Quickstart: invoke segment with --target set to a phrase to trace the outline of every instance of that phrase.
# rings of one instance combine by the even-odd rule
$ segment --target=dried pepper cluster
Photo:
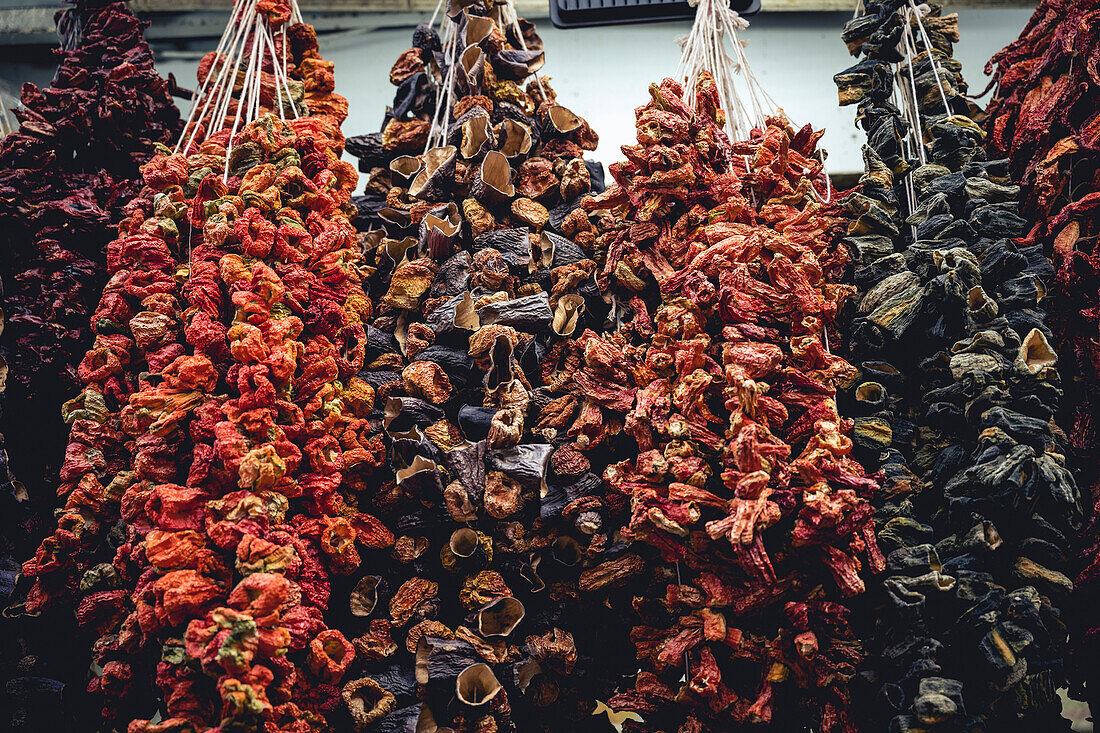
[[[242,128],[230,143],[232,130],[219,130],[185,155],[163,148],[142,170],[145,186],[131,202],[108,253],[109,281],[92,321],[98,336],[78,369],[86,387],[63,410],[72,427],[61,478],[65,507],[57,529],[22,570],[35,581],[26,605],[31,611],[75,598],[79,624],[99,637],[92,652],[101,672],[89,686],[101,695],[106,719],[117,722],[159,714],[160,721],[131,720],[130,733],[234,728],[299,732],[320,729],[341,700],[340,683],[357,657],[351,642],[323,622],[334,576],[352,573],[365,553],[391,546],[394,538],[377,520],[356,510],[354,496],[344,496],[343,472],[377,464],[376,431],[368,419],[373,393],[344,386],[362,366],[370,304],[361,287],[363,261],[348,214],[357,174],[340,159],[343,98],[333,93],[332,65],[320,58],[313,28],[296,23],[284,33],[292,77],[311,80],[305,97],[312,114],[285,123],[271,114]],[[287,8],[273,7],[270,22],[277,29],[289,15]],[[160,695],[143,694],[154,679]]]
[[[847,396],[856,417],[855,441],[866,466],[882,473],[884,489],[876,499],[877,538],[887,556],[887,576],[873,594],[866,625],[859,626],[871,652],[860,676],[860,707],[869,728],[899,730],[988,730],[1027,724],[1065,727],[1055,689],[1063,684],[1067,634],[1061,615],[1073,586],[1066,574],[1073,533],[1080,511],[1076,485],[1065,465],[1065,437],[1053,421],[1063,395],[1042,300],[1054,271],[1041,246],[1023,238],[1027,224],[1019,214],[1020,188],[1011,182],[1006,160],[986,160],[978,112],[967,99],[959,65],[950,55],[958,35],[957,16],[942,16],[936,5],[922,18],[915,7],[895,1],[865,3],[865,14],[849,22],[842,36],[852,54],[865,59],[836,76],[841,104],[858,104],[857,120],[867,134],[865,176],[845,202],[856,216],[845,239],[856,254],[855,282],[862,292],[845,324],[849,351],[861,365],[861,378]]]
[[[166,82],[154,71],[152,53],[142,37],[144,26],[123,3],[81,0],[58,14],[59,29],[76,27],[79,35],[57,54],[61,58],[53,83],[43,90],[26,83],[16,113],[21,126],[0,143],[0,221],[5,231],[0,257],[0,276],[4,284],[4,354],[10,368],[5,395],[5,431],[14,469],[26,486],[14,488],[4,459],[3,533],[18,558],[29,556],[44,532],[35,513],[52,510],[58,465],[67,434],[55,408],[80,388],[76,366],[93,339],[89,318],[106,278],[106,245],[124,206],[141,187],[137,168],[152,156],[154,144],[168,142],[182,126]],[[17,495],[25,490],[33,506]]]
[[[852,730],[845,686],[862,656],[840,599],[864,590],[860,573],[881,570],[868,499],[876,484],[851,457],[850,423],[838,414],[834,395],[855,370],[826,347],[826,332],[852,288],[840,284],[848,253],[837,241],[846,224],[842,209],[830,203],[815,145],[822,134],[806,127],[796,132],[781,115],[770,119],[746,141],[728,142],[714,80],[705,73],[697,81],[695,107],[685,104],[682,86],[670,79],[650,87],[651,101],[636,110],[638,144],[622,148],[627,161],[610,166],[617,183],[566,220],[570,227],[594,240],[598,284],[626,306],[615,316],[627,324],[602,337],[587,331],[576,342],[579,371],[566,390],[586,405],[570,433],[580,428],[598,438],[575,443],[596,464],[614,439],[624,444],[618,460],[602,460],[606,490],[602,507],[640,554],[649,545],[644,577],[634,584],[632,639],[641,668],[633,687],[610,700],[612,708],[640,713],[644,723],[628,722],[629,730],[721,731],[744,724],[811,725],[822,731]]]
[[[515,16],[510,3],[475,3],[453,12],[448,23],[454,35],[444,39],[428,24],[419,25],[413,37],[413,47],[402,53],[388,76],[397,89],[381,132],[349,138],[348,150],[359,159],[360,171],[371,174],[364,196],[355,198],[359,213],[356,223],[361,231],[384,228],[391,238],[403,239],[418,232],[427,214],[444,202],[456,205],[443,212],[433,211],[428,226],[439,230],[445,241],[462,228],[472,238],[502,229],[526,228],[536,234],[548,227],[555,232],[578,199],[593,188],[602,189],[602,166],[584,160],[585,151],[595,150],[599,138],[583,119],[558,103],[548,77],[536,75],[544,63],[543,43],[532,24]]]
[[[610,610],[588,598],[644,568],[604,527],[598,509],[601,480],[575,442],[598,444],[601,426],[578,418],[597,409],[575,396],[580,350],[572,338],[603,323],[609,309],[597,286],[589,239],[571,237],[566,220],[584,195],[601,190],[602,168],[582,158],[598,141],[585,121],[557,103],[547,77],[527,79],[542,66],[542,44],[529,23],[512,17],[511,5],[474,3],[444,19],[444,38],[425,24],[390,72],[398,90],[381,133],[350,138],[347,146],[370,177],[355,220],[374,271],[366,285],[374,309],[366,324],[366,366],[350,384],[375,394],[375,417],[382,425],[388,479],[360,482],[360,507],[380,517],[397,538],[389,562],[369,567],[348,590],[352,625],[363,633],[352,642],[367,665],[362,690],[376,705],[345,697],[359,729],[487,731],[610,730],[606,715],[593,716],[597,700],[610,698],[619,676],[635,670],[625,630]]]

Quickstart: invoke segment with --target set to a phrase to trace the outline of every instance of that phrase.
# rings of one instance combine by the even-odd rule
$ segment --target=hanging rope
[[[707,71],[714,77],[721,105],[726,113],[726,131],[731,140],[746,139],[754,127],[763,127],[767,117],[777,112],[778,105],[767,93],[755,75],[744,52],[745,42],[738,35],[749,27],[749,23],[722,0],[688,0],[697,10],[691,33],[678,39],[682,52],[675,77],[684,86],[686,102],[690,105],[695,101],[695,80],[701,72]],[[741,81],[741,91],[736,81],[738,77]]]
[[[233,136],[249,122],[259,117],[263,109],[262,100],[265,90],[272,94],[272,111],[285,121],[288,112],[296,119],[300,114],[298,105],[293,101],[288,70],[286,23],[272,24],[260,9],[257,0],[235,0],[231,16],[214,52],[214,63],[195,96],[183,131],[173,151],[189,152],[201,134],[209,135],[226,128],[232,130],[226,153],[227,163],[233,147]],[[303,22],[296,0],[290,0],[289,23]],[[270,68],[270,76],[265,79],[265,68]],[[228,164],[224,176],[228,178]]]
[[[454,73],[458,58],[457,24],[443,10],[445,0],[439,0],[428,27],[434,27],[438,17],[439,21],[437,33],[441,40],[445,67],[440,70],[440,82],[436,90],[436,105],[423,153],[442,144],[446,136],[446,130],[449,125],[450,113],[453,102]],[[442,120],[440,114],[444,115]]]

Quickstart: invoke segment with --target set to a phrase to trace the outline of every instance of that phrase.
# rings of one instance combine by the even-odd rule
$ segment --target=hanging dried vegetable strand
[[[394,538],[374,517],[359,512],[341,477],[346,467],[380,463],[368,414],[374,393],[343,386],[362,366],[369,303],[360,285],[363,263],[348,215],[357,175],[340,157],[346,100],[333,92],[332,64],[320,58],[313,28],[290,20],[299,16],[294,4],[241,1],[230,23],[246,21],[239,59],[213,52],[200,63],[198,110],[212,97],[222,105],[215,114],[191,118],[210,132],[188,130],[180,153],[163,147],[142,170],[146,187],[126,207],[118,238],[107,247],[110,279],[93,322],[99,335],[80,368],[86,387],[64,410],[73,427],[61,479],[66,505],[57,529],[23,570],[35,583],[27,602],[29,610],[74,600],[80,625],[98,636],[93,657],[101,672],[89,686],[102,696],[104,718],[135,733],[235,727],[293,731],[321,730],[341,702],[340,684],[357,657],[353,644],[323,621],[334,577],[353,572],[364,554],[389,548]],[[349,686],[343,694],[383,706],[392,699]],[[277,90],[289,89],[299,117],[289,118]],[[206,84],[219,65],[237,70]]]
[[[20,125],[0,142],[0,220],[5,234],[0,249],[0,277],[3,281],[2,370],[4,449],[0,462],[3,490],[0,505],[0,552],[3,576],[4,625],[0,656],[0,721],[15,731],[67,726],[80,715],[80,696],[70,691],[60,698],[66,684],[82,684],[89,656],[73,649],[71,616],[37,617],[24,613],[19,603],[24,585],[16,582],[20,562],[30,556],[53,523],[58,471],[68,434],[57,407],[77,389],[79,361],[93,340],[89,319],[106,279],[106,247],[124,205],[141,187],[138,166],[153,156],[153,144],[168,142],[180,130],[179,114],[169,95],[169,84],[154,71],[152,53],[142,37],[144,26],[123,3],[80,0],[55,15],[61,44],[55,76],[47,88],[24,84],[16,116]]]
[[[0,269],[4,284],[4,350],[7,360],[4,425],[12,466],[22,482],[12,483],[5,458],[4,539],[17,556],[30,555],[40,538],[42,515],[52,511],[58,464],[65,441],[64,426],[54,408],[73,393],[79,383],[77,365],[93,339],[88,320],[105,280],[106,245],[124,204],[141,188],[137,168],[153,155],[153,144],[167,142],[180,130],[179,114],[171,99],[167,82],[155,73],[151,51],[141,36],[144,26],[124,4],[80,0],[56,15],[62,44],[58,69],[49,88],[24,85],[17,115],[21,126],[0,143],[0,219],[5,229]]]
[[[1082,684],[1093,710],[1100,709],[1100,685],[1093,660],[1100,647],[1100,624],[1096,623],[1095,608],[1100,595],[1100,525],[1096,524],[1099,477],[1094,456],[1100,443],[1100,373],[1094,353],[1097,336],[1097,308],[1100,302],[1094,246],[1100,229],[1097,205],[1100,200],[1100,75],[1096,72],[1100,51],[1100,4],[1092,0],[1073,2],[1041,1],[1019,38],[992,57],[985,71],[993,75],[994,92],[984,123],[991,152],[1008,157],[1011,170],[1022,186],[1022,214],[1031,225],[1026,241],[1041,247],[1053,259],[1056,273],[1050,284],[1051,325],[1063,368],[1063,378],[1076,387],[1077,398],[1064,404],[1070,445],[1081,485],[1088,487],[1091,515],[1080,539],[1079,571],[1074,584],[1073,645],[1073,682]]]
[[[361,484],[360,507],[379,516],[397,537],[390,561],[363,572],[350,596],[351,610],[364,634],[353,642],[371,650],[365,678],[395,692],[397,709],[378,722],[385,730],[433,730],[610,731],[609,721],[594,710],[635,667],[625,629],[611,610],[585,595],[614,584],[607,563],[636,575],[643,570],[602,523],[600,479],[572,442],[588,425],[571,429],[580,401],[559,391],[578,373],[573,339],[590,326],[601,330],[609,310],[595,282],[590,238],[568,229],[583,196],[602,189],[602,167],[583,158],[599,141],[586,121],[558,103],[549,78],[542,76],[543,44],[531,24],[516,16],[511,3],[446,7],[441,3],[430,23],[422,24],[389,73],[396,92],[381,132],[349,138],[348,146],[370,178],[358,206],[357,227],[374,271],[365,284],[374,307],[367,328],[366,365],[356,379],[377,392],[375,419],[381,422],[390,472],[386,480]],[[393,644],[378,645],[375,628],[392,628]]]
[[[844,326],[848,351],[861,365],[861,379],[847,397],[857,416],[856,442],[861,460],[883,476],[883,491],[876,499],[877,538],[887,556],[887,576],[869,597],[873,604],[859,628],[869,652],[858,686],[862,724],[873,730],[983,730],[1024,725],[1066,729],[1055,690],[1063,684],[1067,633],[1061,615],[1073,586],[1067,575],[1071,538],[1080,514],[1076,485],[1065,464],[1065,437],[1054,421],[1062,393],[1042,300],[1053,270],[1041,247],[1022,238],[1027,224],[1019,215],[1020,190],[1010,179],[1007,161],[986,159],[980,112],[970,101],[951,44],[959,39],[957,15],[942,16],[939,6],[893,1],[864,3],[864,11],[845,26],[843,38],[851,53],[865,59],[835,77],[842,104],[858,104],[857,121],[867,134],[866,169],[858,191],[844,201],[856,217],[845,240],[857,256],[853,280],[862,292]]]
[[[863,592],[865,576],[881,569],[868,500],[876,485],[851,458],[850,423],[838,414],[834,396],[854,370],[825,347],[825,333],[852,288],[837,284],[848,258],[836,240],[846,222],[840,209],[828,203],[821,162],[813,158],[821,134],[808,126],[796,132],[779,113],[744,141],[728,142],[716,82],[705,72],[696,81],[694,108],[685,103],[682,85],[670,79],[650,87],[651,101],[636,110],[638,145],[623,147],[627,161],[610,166],[616,185],[584,202],[589,215],[577,225],[595,239],[597,281],[618,303],[620,328],[603,336],[587,331],[578,339],[580,370],[564,391],[583,403],[577,449],[606,466],[604,503],[644,561],[645,573],[633,581],[634,643],[641,668],[633,688],[610,700],[612,708],[640,713],[644,723],[627,722],[629,730],[720,731],[747,724],[773,724],[781,730],[804,724],[828,731],[853,731],[845,686],[861,656],[842,599]],[[622,448],[601,461],[613,439]]]

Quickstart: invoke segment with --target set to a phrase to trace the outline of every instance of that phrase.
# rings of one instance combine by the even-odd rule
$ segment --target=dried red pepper
[[[106,280],[106,245],[126,203],[141,189],[138,166],[153,155],[153,144],[169,141],[181,129],[179,114],[169,95],[170,83],[155,73],[152,54],[142,35],[145,26],[123,3],[81,0],[55,15],[61,41],[56,74],[48,88],[27,84],[22,88],[19,127],[0,142],[0,219],[5,233],[0,249],[0,277],[3,281],[4,412],[1,427],[6,437],[0,455],[4,489],[0,503],[0,538],[6,567],[13,572],[52,528],[59,467],[68,433],[57,409],[78,387],[77,365],[94,338],[89,320]],[[72,644],[71,617],[32,618],[20,615],[17,604],[24,589],[8,586],[2,594],[6,605],[14,599],[0,654],[5,691],[4,722],[19,730],[60,727],[79,714],[79,697],[71,688],[82,683],[87,668],[87,650],[78,654]],[[70,684],[62,702],[56,697],[64,682]],[[106,614],[107,601],[95,605]]]
[[[636,110],[639,145],[623,147],[627,161],[610,166],[617,184],[585,202],[587,212],[569,224],[593,237],[598,281],[625,305],[616,316],[627,325],[602,337],[587,331],[572,344],[578,376],[554,390],[572,399],[574,418],[563,421],[575,449],[597,464],[614,441],[635,447],[603,472],[608,491],[597,505],[606,525],[624,521],[623,534],[657,549],[640,582],[634,577],[636,622],[631,635],[642,670],[633,689],[611,699],[611,707],[638,712],[645,723],[627,723],[631,730],[727,730],[740,724],[813,725],[824,730],[853,730],[845,686],[861,656],[842,604],[811,598],[810,587],[822,586],[839,599],[861,593],[868,575],[882,569],[867,500],[877,485],[851,457],[850,423],[836,412],[837,385],[850,381],[854,370],[824,343],[838,310],[854,289],[837,284],[848,258],[837,239],[845,222],[842,209],[828,202],[815,147],[821,132],[793,129],[782,116],[771,118],[746,141],[727,141],[713,81],[706,73],[697,80],[695,108],[686,105],[680,85],[670,79],[650,87],[651,101]],[[620,573],[590,589],[632,581]]]
[[[344,404],[344,385],[363,364],[362,256],[346,213],[357,176],[341,159],[344,99],[335,94],[310,26],[290,25],[285,35],[292,79],[310,79],[304,102],[313,113],[285,122],[269,114],[239,130],[227,155],[231,129],[221,129],[184,154],[162,149],[142,170],[146,186],[127,206],[119,237],[107,247],[111,278],[101,301],[97,340],[78,369],[86,387],[65,409],[73,428],[61,477],[67,503],[56,530],[23,569],[35,582],[26,605],[33,611],[77,594],[79,623],[99,634],[94,659],[105,672],[90,683],[102,696],[105,717],[135,732],[235,724],[293,731],[319,729],[341,698],[338,685],[357,656],[353,644],[321,619],[331,594],[332,577],[353,572],[365,553],[386,550],[395,539],[376,519],[357,510],[341,476],[347,464],[378,465],[362,406],[373,401],[368,388]],[[118,548],[104,557],[103,536],[121,519]],[[155,677],[163,722],[149,721],[159,707],[145,690]]]

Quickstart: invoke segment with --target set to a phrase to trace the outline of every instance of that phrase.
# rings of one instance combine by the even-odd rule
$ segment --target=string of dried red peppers
[[[1072,619],[1073,681],[1082,685],[1093,710],[1100,709],[1100,683],[1094,662],[1100,647],[1100,628],[1094,611],[1100,598],[1100,526],[1097,522],[1100,479],[1094,455],[1100,443],[1100,363],[1096,359],[1097,316],[1100,299],[1095,243],[1100,233],[1100,77],[1100,5],[1094,0],[1071,2],[1043,0],[1018,39],[993,56],[986,68],[996,86],[984,123],[991,152],[1009,157],[1010,166],[1024,191],[1021,212],[1033,225],[1025,240],[1045,248],[1057,269],[1047,298],[1064,376],[1078,387],[1078,399],[1065,401],[1070,446],[1077,459],[1079,482],[1091,490],[1092,515],[1079,540],[1079,570],[1074,582],[1074,614]]]
[[[235,138],[227,178],[223,181],[230,130],[216,132],[187,156],[164,149],[142,169],[146,187],[127,207],[119,238],[108,247],[109,282],[94,319],[99,335],[79,368],[86,387],[64,410],[73,428],[61,478],[66,505],[57,529],[23,570],[36,581],[26,606],[32,610],[75,597],[79,622],[100,636],[93,653],[102,672],[90,685],[102,695],[105,719],[127,724],[131,733],[238,727],[301,732],[320,729],[340,701],[340,683],[356,655],[351,643],[321,620],[331,593],[330,575],[348,574],[360,563],[360,552],[391,546],[394,537],[376,520],[355,510],[340,493],[342,470],[378,462],[366,416],[373,396],[369,389],[353,395],[342,386],[361,366],[367,301],[360,286],[362,257],[347,214],[357,175],[340,157],[345,100],[332,92],[332,65],[319,57],[313,28],[298,24],[278,35],[312,114],[285,123],[270,114],[244,127]],[[289,18],[289,6],[265,10],[275,29]],[[146,694],[154,678],[160,695]]]
[[[861,573],[882,570],[867,499],[877,486],[851,458],[850,422],[837,415],[836,389],[852,377],[853,368],[827,348],[825,332],[852,288],[838,284],[848,253],[836,240],[846,221],[827,195],[815,149],[821,132],[794,131],[780,115],[732,146],[725,138],[712,78],[699,77],[695,109],[684,104],[681,86],[670,79],[650,87],[651,101],[636,110],[639,145],[623,147],[628,161],[610,166],[617,184],[584,203],[597,222],[577,221],[594,236],[599,284],[628,304],[624,327],[602,338],[589,331],[578,339],[584,359],[576,378],[578,389],[599,408],[590,424],[620,424],[636,445],[636,456],[609,465],[604,473],[611,504],[620,495],[631,500],[623,534],[658,549],[647,585],[636,594],[633,638],[641,668],[633,689],[610,700],[612,708],[638,712],[645,723],[627,722],[628,730],[720,731],[745,723],[808,724],[825,731],[852,731],[845,686],[861,656],[843,605],[835,600],[864,591]]]
[[[168,142],[182,126],[167,83],[154,70],[152,53],[143,38],[144,25],[125,4],[93,0],[80,0],[55,15],[61,43],[55,77],[47,88],[25,83],[16,112],[20,127],[0,141],[0,275],[3,283],[3,383],[3,447],[0,453],[0,560],[8,580],[1,592],[7,622],[0,638],[0,719],[14,730],[38,730],[65,725],[80,714],[79,696],[62,690],[74,680],[84,680],[89,650],[73,650],[71,617],[30,618],[19,611],[14,573],[52,527],[60,463],[69,434],[57,407],[78,389],[77,365],[94,338],[89,319],[106,279],[106,247],[123,207],[141,188],[138,166],[152,156],[154,143]]]

